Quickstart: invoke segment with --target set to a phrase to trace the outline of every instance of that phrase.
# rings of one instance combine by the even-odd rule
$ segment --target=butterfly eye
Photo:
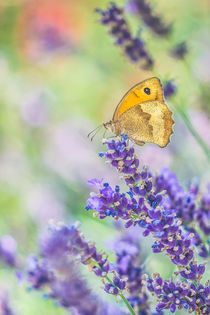
[[[150,90],[147,86],[145,89],[144,87],[144,92],[148,95],[150,95]]]

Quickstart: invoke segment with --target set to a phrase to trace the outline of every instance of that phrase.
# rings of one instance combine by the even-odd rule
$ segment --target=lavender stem
[[[133,309],[129,302],[128,301],[123,294],[122,291],[119,291],[119,295],[124,303],[128,309],[130,313],[130,314],[135,315],[136,315],[136,314]],[[105,276],[105,277],[109,283],[115,287],[116,287],[109,277],[107,276]]]

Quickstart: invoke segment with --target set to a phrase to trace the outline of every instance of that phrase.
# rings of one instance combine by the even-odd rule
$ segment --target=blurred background
[[[6,248],[12,253],[18,251],[22,261],[29,253],[37,251],[37,244],[40,234],[50,219],[64,221],[70,223],[81,220],[81,228],[90,240],[97,240],[99,246],[109,251],[109,240],[117,233],[108,221],[99,222],[85,211],[85,202],[89,194],[88,179],[101,178],[113,183],[119,182],[117,175],[98,156],[98,152],[103,150],[101,143],[103,130],[91,142],[86,135],[98,125],[111,119],[115,108],[122,96],[135,84],[147,78],[157,75],[163,80],[172,80],[177,86],[177,99],[188,112],[192,123],[205,142],[210,145],[209,107],[210,99],[210,37],[209,26],[210,1],[204,0],[149,1],[167,23],[173,23],[173,35],[167,39],[156,38],[128,8],[125,13],[134,36],[138,33],[145,41],[150,52],[155,60],[155,71],[145,71],[130,62],[114,44],[106,29],[99,21],[99,16],[95,11],[95,7],[106,8],[110,1],[60,0],[0,0],[0,237],[4,237]],[[168,167],[175,172],[183,185],[188,185],[190,181],[196,179],[204,189],[209,176],[207,158],[179,116],[173,109],[173,98],[167,102],[172,111],[175,122],[174,131],[170,144],[165,149],[149,144],[137,149],[142,166],[146,164],[156,173],[163,167]],[[53,302],[42,299],[40,293],[26,292],[26,288],[17,283],[13,270],[2,261],[0,267],[0,291],[8,293],[13,307],[17,314],[66,314],[65,310],[54,307]],[[184,61],[173,59],[168,52],[171,46],[183,41],[187,43],[188,53]],[[159,271],[167,277],[172,271],[164,266],[164,258],[156,257],[155,266],[159,265]],[[119,0],[117,4],[126,6],[127,2]]]

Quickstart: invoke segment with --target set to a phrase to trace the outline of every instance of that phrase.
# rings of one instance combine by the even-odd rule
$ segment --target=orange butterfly
[[[143,145],[146,143],[154,143],[161,147],[165,147],[170,141],[170,135],[173,133],[172,126],[174,122],[172,118],[172,113],[164,102],[162,86],[159,79],[154,77],[137,84],[126,93],[116,108],[112,120],[104,124],[105,128],[110,130],[117,135],[124,134],[128,136],[134,142],[139,145]]]

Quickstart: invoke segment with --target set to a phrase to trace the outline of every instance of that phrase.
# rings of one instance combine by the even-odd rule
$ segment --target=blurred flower
[[[32,255],[28,258],[27,263],[27,277],[31,287],[38,290],[39,289],[46,285],[50,284],[54,279],[54,276],[52,271],[48,269],[47,263],[45,262],[40,263],[37,258],[36,256]]]
[[[208,146],[209,148],[210,146],[210,137],[208,136],[210,132],[210,117],[204,112],[202,112],[198,110],[193,110],[195,111],[191,111],[191,113],[190,117],[192,121],[193,124],[200,135],[204,140]]]
[[[164,151],[159,147],[155,145],[151,144],[150,145],[146,145],[141,148],[142,147],[136,147],[135,150],[137,155],[141,154],[141,157],[142,165],[150,165],[150,169],[155,172],[156,170],[161,168],[163,164],[164,165],[168,167],[170,167],[173,161],[172,151],[171,153],[170,145],[166,147]]]
[[[0,261],[1,261],[11,267],[14,267],[16,264],[17,248],[17,244],[15,240],[12,236],[8,235],[6,235],[0,238]]]
[[[136,63],[141,61],[141,67],[146,69],[151,67],[153,65],[153,61],[146,49],[144,42],[141,39],[132,37],[132,35],[130,31],[126,20],[123,15],[123,9],[119,8],[115,3],[111,3],[107,10],[95,9],[101,16],[100,20],[102,24],[109,27],[109,33],[113,36],[115,40],[115,44],[120,46],[125,54],[131,61]]]
[[[209,236],[210,234],[210,194],[210,182],[207,187],[207,192],[202,195],[204,196],[201,196],[201,199],[196,212],[195,213],[195,219],[197,222],[200,229],[204,234],[204,235]]]
[[[7,294],[1,290],[0,293],[0,314],[3,315],[13,315],[15,314],[12,310],[9,304],[9,302]]]
[[[24,190],[27,191],[26,195],[24,199],[27,209],[31,216],[33,217],[40,227],[45,227],[48,221],[52,219],[55,220],[61,220],[63,217],[66,209],[64,201],[61,196],[59,196],[53,187],[49,184],[44,183],[40,183],[37,185],[27,185]]]
[[[165,209],[169,210],[174,209],[177,217],[182,219],[182,223],[186,230],[193,235],[194,235],[192,240],[199,250],[199,255],[202,257],[208,257],[208,252],[199,235],[196,231],[195,227],[198,226],[204,234],[209,235],[210,233],[210,229],[207,222],[209,222],[210,214],[209,192],[201,197],[200,195],[200,201],[197,200],[198,194],[198,187],[190,187],[188,192],[184,190],[179,183],[177,178],[175,174],[164,168],[160,173],[155,179],[156,184],[156,192],[160,192],[164,189],[167,193],[161,204]]]
[[[90,315],[95,314],[101,315],[109,314],[108,310],[90,291],[81,275],[78,264],[80,262],[89,266],[94,271],[97,276],[101,276],[102,272],[105,276],[109,270],[109,263],[102,253],[97,252],[95,245],[85,241],[84,237],[81,234],[76,225],[69,226],[62,224],[53,224],[53,222],[45,232],[41,240],[40,249],[41,256],[40,260],[33,256],[29,258],[27,273],[28,281],[31,287],[35,289],[45,289],[47,295],[51,298],[58,301],[60,305],[66,308],[70,308],[82,315]],[[105,284],[105,290],[110,293],[108,286]],[[124,314],[119,311],[115,314]],[[116,285],[120,286],[121,282]]]
[[[3,184],[4,185],[8,186],[13,187],[16,189],[20,188],[20,179],[26,179],[29,173],[29,167],[28,162],[26,158],[23,153],[15,148],[10,144],[6,144],[5,147],[2,143],[2,150],[0,153],[0,162],[1,166],[0,171],[0,180]],[[18,181],[18,186],[17,184]]]
[[[28,266],[27,272],[28,276],[28,280],[30,284],[34,289],[39,290],[45,287],[49,289],[47,294],[49,297],[58,301],[60,306],[67,308],[75,308],[78,312],[78,314],[90,315],[93,314],[100,314],[98,312],[99,306],[95,298],[91,295],[90,291],[78,271],[75,264],[73,262],[69,262],[65,269],[65,273],[58,273],[61,271],[51,267],[53,266],[48,266],[48,259],[40,262],[35,257],[31,257]],[[62,255],[61,257],[57,257],[58,261],[64,258]]]
[[[37,60],[51,57],[55,55],[64,55],[70,52],[74,49],[77,40],[78,34],[75,23],[72,23],[71,15],[74,14],[72,8],[66,0],[60,0],[59,2],[52,0],[51,1],[47,0],[39,1],[30,1],[24,8],[21,24],[25,26],[23,30],[23,39],[26,52],[30,58]]]
[[[188,50],[186,42],[182,42],[178,44],[171,50],[171,51],[172,56],[175,58],[180,59],[184,59],[186,55],[188,52]]]
[[[151,314],[150,306],[147,295],[144,290],[145,280],[145,276],[143,271],[141,255],[141,250],[139,240],[137,237],[133,237],[132,233],[122,233],[122,235],[115,243],[115,249],[116,261],[115,265],[120,278],[126,278],[126,295],[136,314]]]
[[[87,136],[88,132],[91,128],[90,123],[86,120],[73,118],[73,119],[59,124],[49,129],[47,134],[43,159],[47,167],[66,180],[72,182],[79,184],[85,185],[92,175],[93,171],[100,177],[105,178],[103,179],[110,178],[111,183],[116,183],[118,180],[110,171],[108,167],[103,170],[101,161],[95,154],[95,143],[87,140]],[[76,148],[73,151],[72,148]]]
[[[164,96],[166,99],[171,97],[175,95],[174,94],[176,93],[177,88],[175,84],[174,85],[173,81],[166,81],[163,87]]]
[[[207,84],[207,90],[210,79],[210,53],[209,49],[210,41],[210,35],[208,29],[205,32],[205,29],[200,31],[196,34],[195,42],[196,41],[199,52],[196,57],[192,65],[191,66],[191,71],[196,79]]]
[[[139,14],[144,23],[157,35],[162,37],[167,36],[171,33],[171,25],[168,25],[163,22],[162,19],[153,12],[151,7],[150,4],[148,4],[146,0],[129,0],[129,1],[126,7],[130,11],[134,13]]]
[[[44,125],[48,122],[49,116],[49,96],[47,92],[46,94],[46,91],[37,90],[25,96],[22,104],[21,113],[22,117],[27,124],[33,127],[40,127]]]

